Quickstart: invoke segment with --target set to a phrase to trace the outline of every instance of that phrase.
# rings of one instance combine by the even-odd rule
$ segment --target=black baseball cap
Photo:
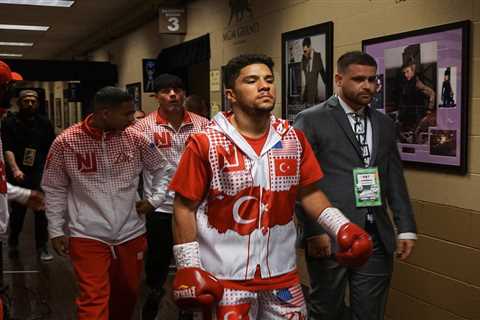
[[[181,78],[175,75],[164,73],[165,74],[161,74],[155,79],[154,84],[155,93],[163,89],[174,88],[185,89],[184,84]]]

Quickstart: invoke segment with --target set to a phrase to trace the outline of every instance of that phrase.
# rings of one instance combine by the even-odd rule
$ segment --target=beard
[[[347,91],[343,90],[343,94],[348,100],[357,105],[362,106],[366,106],[370,104],[373,98],[373,94],[371,92],[370,94],[365,92],[360,94]],[[366,96],[364,95],[369,95],[369,97],[363,97],[361,96]]]
[[[274,102],[270,105],[269,103],[268,105],[264,104],[258,105],[254,104],[250,105],[239,104],[239,108],[246,114],[256,117],[263,117],[269,115],[272,111],[274,108],[275,104]]]

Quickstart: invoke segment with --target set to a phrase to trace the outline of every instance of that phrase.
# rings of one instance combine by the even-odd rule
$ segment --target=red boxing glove
[[[346,223],[339,228],[337,235],[337,241],[340,248],[340,252],[336,253],[336,259],[340,264],[353,267],[357,267],[366,263],[368,259],[372,254],[373,244],[369,234],[364,230],[358,226],[352,223]]]
[[[206,271],[196,267],[188,267],[177,270],[173,283],[173,298],[178,307],[182,309],[193,310],[205,310],[211,308],[212,306],[220,301],[223,295],[223,286],[213,275]]]

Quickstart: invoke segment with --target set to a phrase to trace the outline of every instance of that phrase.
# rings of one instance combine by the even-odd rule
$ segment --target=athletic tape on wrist
[[[195,241],[196,242],[192,242],[174,245],[173,248],[173,252],[176,263],[178,269],[189,267],[196,267],[200,268],[201,266],[199,251],[199,243]]]
[[[332,207],[328,207],[323,211],[317,219],[317,222],[331,235],[336,237],[337,233],[341,226],[345,224],[350,222],[342,213],[339,209]]]

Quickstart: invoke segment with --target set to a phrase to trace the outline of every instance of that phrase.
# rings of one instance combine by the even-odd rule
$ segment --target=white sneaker
[[[40,251],[40,259],[43,261],[50,261],[54,258],[52,254],[51,255],[47,248],[42,248]]]

